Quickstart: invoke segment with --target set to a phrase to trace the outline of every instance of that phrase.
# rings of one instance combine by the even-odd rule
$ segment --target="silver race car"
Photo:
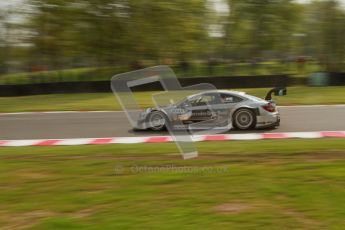
[[[167,125],[175,129],[190,129],[190,127],[198,123],[202,124],[206,128],[207,124],[213,127],[215,126],[235,128],[235,129],[244,130],[259,128],[275,127],[280,125],[280,116],[275,103],[272,99],[272,94],[279,96],[286,95],[286,88],[274,88],[267,93],[265,100],[242,92],[225,90],[219,90],[207,91],[188,96],[179,102],[166,106],[154,108],[149,108],[140,113],[135,129],[140,130],[144,130],[149,129],[157,131],[166,129]]]

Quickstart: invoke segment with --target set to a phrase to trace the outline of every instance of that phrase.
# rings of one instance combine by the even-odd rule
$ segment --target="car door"
[[[217,118],[216,122],[221,126],[225,126],[231,121],[231,117],[230,116],[231,112],[236,106],[236,105],[244,100],[242,97],[229,93],[219,93],[219,97],[220,97],[219,103],[215,104],[212,108],[217,114]]]
[[[190,109],[192,113],[189,122],[192,123],[204,121],[212,120],[216,118],[216,114],[213,110],[213,106],[219,103],[219,96],[215,93],[206,93],[196,96],[197,97],[191,99],[190,101],[190,105],[191,105]]]

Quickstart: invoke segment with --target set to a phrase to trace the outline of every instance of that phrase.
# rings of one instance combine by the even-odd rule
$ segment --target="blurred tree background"
[[[292,62],[303,68],[304,62],[312,62],[318,65],[318,70],[333,71],[344,71],[345,41],[345,11],[341,1],[331,0],[313,1],[273,0],[105,0],[17,0],[15,4],[0,3],[0,74],[23,72],[37,72],[45,70],[57,70],[81,68],[89,68],[120,67],[124,70],[159,64],[167,64],[187,71],[190,65],[203,65],[212,76],[213,67],[220,64],[225,65],[229,72],[242,63],[248,65],[255,73],[255,66],[261,63],[270,62],[279,63],[277,72],[284,72]]]

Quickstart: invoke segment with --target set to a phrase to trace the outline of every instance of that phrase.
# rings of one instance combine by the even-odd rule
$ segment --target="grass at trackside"
[[[318,140],[285,140],[213,142],[197,143],[201,157],[191,160],[182,160],[174,144],[105,145],[101,146],[38,147],[0,148],[0,226],[9,229],[21,228],[44,229],[237,229],[342,229],[345,212],[345,139],[320,139]],[[182,171],[189,167],[193,171]]]
[[[183,71],[179,65],[170,66],[176,74],[177,77],[200,77],[223,76],[229,77],[234,76],[255,76],[283,74],[288,74],[300,77],[306,77],[311,74],[322,70],[321,66],[314,62],[308,62],[305,66],[305,70],[300,70],[297,63],[281,63],[273,61],[259,62],[254,66],[248,63],[219,64],[213,67],[211,72],[209,66],[205,63],[191,63],[187,71]],[[16,73],[0,75],[0,84],[31,84],[40,83],[61,82],[104,81],[108,81],[113,75],[132,71],[126,66],[119,66],[115,67],[109,66],[97,68],[93,67],[68,69],[25,73]],[[150,64],[154,65],[156,64],[152,63]]]
[[[91,93],[89,94],[58,94],[33,96],[15,97],[0,97],[0,112],[10,112],[37,111],[82,110],[122,110],[112,93]],[[345,87],[288,87],[288,95],[283,97],[274,97],[278,105],[300,105],[323,104],[345,104]],[[147,107],[152,105],[152,101],[151,98],[152,92],[139,92],[135,94],[141,107]],[[264,88],[259,89],[241,89],[249,94],[255,95],[263,98],[269,89]]]

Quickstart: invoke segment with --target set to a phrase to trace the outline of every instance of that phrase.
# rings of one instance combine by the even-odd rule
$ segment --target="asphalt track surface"
[[[134,132],[131,127],[124,113],[122,112],[60,112],[56,113],[30,113],[8,114],[0,114],[0,140],[41,139],[80,138],[119,137],[162,135],[168,135],[168,132],[158,132],[146,131]],[[281,114],[281,126],[275,129],[270,129],[243,131],[230,130],[228,133],[236,133],[285,132],[331,131],[345,131],[345,105],[335,105],[333,106],[302,106],[278,107]]]

